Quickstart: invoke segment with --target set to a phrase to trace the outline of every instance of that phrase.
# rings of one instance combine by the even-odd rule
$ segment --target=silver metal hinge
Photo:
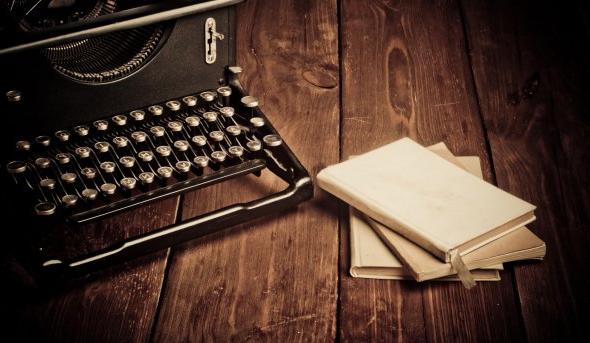
[[[224,35],[216,31],[216,22],[214,18],[208,18],[205,23],[205,60],[207,64],[212,64],[216,61],[217,53],[217,40],[224,40]]]

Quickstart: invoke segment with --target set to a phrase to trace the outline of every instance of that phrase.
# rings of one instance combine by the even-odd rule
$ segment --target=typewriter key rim
[[[93,122],[93,126],[95,127],[97,131],[106,131],[108,128],[109,123],[105,120],[97,120]]]
[[[113,138],[113,144],[120,148],[126,147],[128,144],[128,139],[124,136],[117,136]]]
[[[143,172],[139,174],[139,178],[143,185],[144,184],[149,184],[153,183],[155,176],[156,175],[152,172]]]
[[[175,100],[170,100],[172,101],[168,101],[165,103],[166,107],[172,111],[176,111],[180,110],[181,104],[179,101]]]
[[[211,158],[216,162],[224,162],[227,156],[227,154],[223,151],[213,151],[211,154]]]
[[[203,135],[196,135],[191,138],[191,141],[200,147],[205,146],[207,143],[207,138]]]
[[[82,146],[84,147],[79,147],[75,149],[75,153],[81,158],[87,158],[91,155],[90,154],[91,149],[88,147]]]
[[[147,136],[147,134],[143,131],[136,131],[132,133],[131,132],[131,136],[135,142],[140,143],[144,142],[146,140]]]
[[[260,151],[262,149],[262,145],[260,141],[256,140],[252,140],[254,141],[248,141],[246,144],[247,148],[252,152]]]
[[[110,161],[105,161],[101,163],[100,164],[100,168],[106,173],[113,173],[116,166],[116,165],[114,162]]]
[[[100,187],[101,191],[108,195],[111,195],[115,193],[117,187],[115,184],[111,183],[103,183]]]
[[[185,96],[187,97],[183,97],[182,100],[188,107],[192,107],[196,106],[197,102],[197,98],[194,96]]]
[[[16,160],[10,162],[6,164],[6,169],[9,174],[20,174],[25,172],[27,168],[27,163],[23,161]]]
[[[55,155],[55,159],[60,165],[64,165],[69,163],[71,160],[71,154],[67,153],[59,153]]]
[[[148,106],[148,110],[152,115],[156,116],[159,116],[163,114],[163,107],[159,105],[153,105],[149,107]]]
[[[49,146],[52,138],[46,135],[40,135],[35,138],[36,143],[40,144],[42,146],[47,147]]]
[[[153,126],[150,128],[150,132],[156,137],[160,137],[164,136],[165,132],[165,129],[161,126]]]
[[[240,157],[243,155],[244,151],[243,147],[239,146],[232,146],[228,148],[228,150],[229,154],[233,157]]]
[[[169,178],[171,177],[173,172],[173,168],[168,166],[162,166],[157,169],[158,176],[159,175],[164,178]]]
[[[263,141],[267,146],[271,147],[275,147],[279,146],[283,143],[282,139],[279,135],[275,134],[270,134],[263,137]]]
[[[222,87],[218,87],[216,91],[218,91],[216,92],[222,96],[226,96],[226,97],[231,95],[232,94],[232,90],[231,87],[227,86],[220,86]]]
[[[29,151],[31,148],[31,144],[29,141],[25,140],[20,140],[16,142],[15,146],[17,151]]]
[[[167,125],[168,128],[173,132],[179,132],[181,131],[183,126],[181,122],[179,121],[170,121]]]
[[[235,136],[239,136],[241,134],[241,130],[239,126],[235,125],[231,125],[226,127],[226,131],[231,135],[235,137]]]
[[[241,100],[240,100],[243,105],[248,108],[254,108],[259,106],[259,101],[256,97],[249,95],[242,97]]]
[[[226,107],[222,107],[218,110],[222,115],[222,116],[226,118],[230,118],[234,116],[235,112],[235,110],[234,108],[229,106],[224,106]]]
[[[145,117],[145,112],[142,110],[135,110],[133,111],[132,111],[128,114],[136,121],[142,121]]]
[[[223,132],[218,130],[214,130],[209,133],[209,137],[214,141],[217,142],[222,142],[225,136]]]
[[[71,207],[75,206],[79,199],[77,195],[71,194],[65,194],[61,199],[61,200],[65,207]]]
[[[203,168],[207,167],[209,163],[209,159],[207,156],[199,155],[194,158],[193,161],[196,165],[202,168]]]
[[[62,142],[66,142],[69,140],[70,136],[70,132],[66,130],[59,130],[54,133],[54,134],[57,139]]]
[[[144,162],[150,162],[153,160],[154,156],[154,154],[150,151],[141,151],[138,153],[138,157]]]
[[[115,124],[119,126],[123,126],[127,124],[127,118],[125,115],[119,114],[121,115],[116,115],[112,117],[112,120]]]
[[[86,167],[81,170],[81,172],[86,178],[90,180],[95,178],[97,173],[96,169],[95,169],[91,167]]]
[[[188,161],[181,160],[181,161],[176,162],[175,166],[177,170],[178,170],[183,173],[187,173],[190,171],[191,163]]]
[[[209,103],[210,102],[214,101],[215,99],[216,94],[210,91],[204,91],[199,94],[199,97],[204,100],[204,101]]]
[[[172,150],[169,146],[165,145],[160,146],[156,147],[156,151],[159,155],[163,157],[167,157],[170,156]]]
[[[36,158],[34,163],[38,168],[45,169],[49,167],[50,167],[51,162],[50,159],[43,157],[38,157],[40,158]]]
[[[265,125],[265,121],[263,118],[259,117],[251,117],[249,121],[252,125],[253,126],[257,128],[261,127]]]
[[[124,167],[128,168],[132,168],[135,164],[136,161],[134,157],[126,155],[127,156],[122,156],[119,160],[119,161]]]
[[[190,116],[186,118],[185,117],[185,121],[189,127],[198,127],[200,124],[200,118],[196,116]]]
[[[129,177],[125,177],[120,180],[120,182],[121,186],[126,189],[129,190],[131,190],[135,188],[137,180],[135,178]]]
[[[53,203],[51,202],[41,202],[37,204],[36,204],[34,208],[36,214],[40,216],[46,216],[53,215],[58,207]]]
[[[187,151],[189,147],[189,143],[185,140],[178,140],[173,143],[174,146],[177,150],[182,152]]]
[[[94,144],[94,148],[99,151],[99,152],[104,153],[109,151],[110,144],[107,142],[103,141],[99,141]]]
[[[60,175],[61,180],[68,184],[72,184],[76,182],[77,178],[77,176],[75,173],[67,172]]]
[[[40,180],[39,185],[41,187],[48,190],[52,190],[54,189],[57,182],[55,179],[50,178],[47,178]]]
[[[208,122],[215,122],[217,119],[217,113],[213,111],[207,111],[202,114],[203,118]]]
[[[98,192],[97,190],[89,188],[84,188],[86,189],[82,190],[81,194],[85,200],[94,200],[97,198]]]
[[[74,130],[80,137],[84,137],[84,136],[88,135],[89,131],[89,127],[85,125],[79,125],[74,128]]]

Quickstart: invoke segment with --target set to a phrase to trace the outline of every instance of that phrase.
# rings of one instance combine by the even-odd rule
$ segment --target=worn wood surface
[[[479,283],[471,292],[452,282],[423,283],[358,279],[350,278],[347,207],[318,189],[314,199],[295,208],[137,260],[60,293],[32,298],[8,293],[2,311],[12,317],[2,325],[20,337],[54,341],[261,341],[587,341],[590,321],[590,176],[590,75],[588,7],[583,1],[562,5],[527,2],[416,1],[412,2],[357,0],[274,1],[250,0],[237,6],[237,57],[245,72],[241,78],[247,90],[261,99],[261,107],[312,175],[328,165],[407,135],[426,145],[442,141],[457,155],[477,155],[482,159],[485,179],[538,205],[537,220],[530,228],[548,243],[546,262],[514,263],[501,273],[502,282]],[[100,246],[105,239],[152,229],[235,202],[256,198],[285,186],[266,173],[259,179],[249,176],[192,193],[113,218],[87,230],[98,238],[89,242],[77,237],[82,250]]]

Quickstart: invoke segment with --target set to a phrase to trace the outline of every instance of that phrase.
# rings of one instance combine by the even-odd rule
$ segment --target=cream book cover
[[[452,252],[464,255],[534,220],[534,206],[474,176],[408,138],[404,138],[380,148],[324,169],[317,176],[319,186],[427,250],[445,262],[450,262]]]

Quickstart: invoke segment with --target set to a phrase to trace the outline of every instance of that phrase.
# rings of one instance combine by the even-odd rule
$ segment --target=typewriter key
[[[93,168],[87,167],[89,168],[83,168],[81,171],[82,175],[88,179],[94,179],[96,175],[97,171]]]
[[[219,109],[219,111],[222,115],[223,117],[230,118],[235,114],[235,111],[233,107],[223,107]]]
[[[196,105],[197,103],[197,98],[193,96],[187,96],[182,99],[182,100],[187,106],[192,107]]]
[[[282,144],[282,140],[280,136],[275,134],[270,134],[263,137],[263,141],[266,145],[270,147],[274,147],[278,146]]]
[[[115,193],[116,189],[116,185],[112,183],[105,183],[100,186],[101,191],[105,193],[106,194],[111,195]]]
[[[209,162],[209,158],[205,156],[196,156],[193,161],[198,167],[203,167],[201,168],[207,167]]]
[[[56,132],[55,131],[55,136],[59,141],[64,142],[68,141],[70,137],[70,133],[66,130],[60,130]]]
[[[206,145],[207,141],[206,137],[202,135],[198,135],[191,138],[192,142],[196,144],[197,146],[201,147]]]
[[[147,135],[145,132],[141,131],[136,131],[131,134],[131,136],[134,140],[135,142],[140,143],[145,141],[147,136]]]
[[[48,190],[52,190],[54,189],[56,184],[56,180],[49,178],[45,179],[42,179],[39,183],[39,185],[43,188]]]
[[[178,161],[175,165],[176,169],[183,173],[186,173],[190,171],[191,163],[187,161]]]
[[[70,207],[74,206],[77,202],[78,200],[78,196],[71,194],[67,194],[62,197],[62,201],[66,207]]]
[[[226,157],[227,156],[225,152],[221,151],[215,151],[211,153],[211,158],[216,162],[221,162],[225,161]]]
[[[165,178],[169,178],[172,176],[173,168],[166,166],[165,166],[157,169],[157,173],[162,177]]]
[[[173,132],[179,132],[182,130],[182,126],[183,126],[181,122],[177,121],[172,121],[167,124],[167,125],[169,129]]]
[[[215,122],[217,119],[217,113],[215,112],[209,111],[211,112],[207,112],[203,113],[203,118],[209,122]]]
[[[145,116],[145,112],[141,110],[130,111],[130,116],[136,121],[141,121],[143,120]]]
[[[135,158],[131,156],[124,156],[120,158],[119,161],[124,167],[128,168],[132,168],[135,164]]]
[[[49,167],[51,162],[50,161],[48,158],[41,157],[36,159],[35,160],[35,164],[38,168],[43,169],[45,169]]]
[[[108,129],[108,122],[104,120],[98,120],[93,123],[93,124],[95,128],[99,131],[104,131]]]
[[[171,148],[168,146],[158,146],[156,149],[156,151],[160,156],[165,157],[169,156],[171,152]]]
[[[69,163],[71,159],[71,155],[67,153],[59,153],[57,154],[56,154],[55,158],[60,165],[64,165]]]
[[[230,146],[228,150],[229,154],[234,157],[241,157],[243,154],[244,149],[240,146]]]
[[[113,143],[118,147],[121,148],[126,147],[128,143],[128,139],[126,137],[122,136],[118,136],[113,139]]]
[[[81,158],[86,158],[90,156],[90,148],[86,147],[79,147],[75,149],[75,153]]]
[[[222,105],[229,103],[230,97],[232,93],[232,89],[230,87],[226,86],[222,86],[222,87],[217,88],[217,92],[219,96],[220,99],[222,99]]]
[[[47,147],[50,145],[51,139],[49,136],[44,136],[45,135],[41,136],[37,136],[35,139],[36,142],[42,146]]]
[[[255,152],[261,150],[262,146],[262,145],[259,140],[258,142],[257,140],[255,141],[248,141],[246,144],[247,147],[251,152]]]
[[[114,162],[108,161],[100,163],[100,167],[103,171],[107,173],[111,173],[114,172],[115,166],[116,166]]]
[[[62,181],[67,182],[65,183],[71,184],[75,182],[77,178],[77,174],[68,172],[61,175],[61,177]]]
[[[99,142],[95,143],[94,148],[100,152],[103,153],[108,152],[109,148],[109,143],[100,141],[102,142]]]
[[[127,117],[124,115],[117,115],[112,117],[112,121],[117,125],[119,126],[123,126],[126,125],[127,121]]]
[[[252,96],[245,96],[241,98],[241,102],[245,107],[249,108],[253,108],[258,106],[259,104],[258,100],[256,97]]]
[[[87,135],[88,135],[89,131],[89,127],[85,125],[80,125],[82,126],[76,126],[74,129],[74,131],[79,135],[77,136],[83,137]]]
[[[141,151],[138,153],[138,157],[144,162],[148,162],[152,161],[153,157],[153,153],[150,151]]]
[[[160,137],[164,136],[165,130],[163,127],[159,126],[155,126],[150,128],[150,132],[156,137]]]
[[[81,193],[85,200],[95,200],[98,194],[98,191],[94,189],[85,188]]]
[[[195,116],[190,116],[186,118],[185,121],[186,122],[188,126],[193,127],[198,127],[200,124],[200,118],[199,118]]]
[[[21,140],[16,142],[16,149],[19,151],[29,151],[31,147],[31,143],[30,142],[25,140]]]
[[[209,133],[209,136],[213,141],[218,142],[222,141],[224,139],[224,135],[222,131],[217,131],[217,130]]]
[[[120,183],[122,187],[128,190],[131,190],[135,188],[136,184],[136,179],[134,178],[127,177],[120,180]]]
[[[206,91],[199,94],[199,95],[205,102],[209,103],[213,101],[214,101],[215,97],[215,93],[214,93],[210,91]]]
[[[236,136],[240,135],[241,131],[240,127],[236,125],[232,125],[227,127],[226,126],[226,131],[232,136]]]
[[[150,172],[144,172],[140,174],[139,173],[139,178],[143,185],[144,184],[151,184],[153,181],[155,176],[154,173]]]
[[[148,108],[148,110],[151,114],[155,116],[159,116],[162,115],[163,111],[163,110],[162,106],[158,105],[153,105]]]
[[[189,147],[189,145],[187,141],[185,140],[179,140],[174,142],[174,147],[179,151],[187,151]]]
[[[26,171],[27,165],[25,162],[21,161],[11,161],[13,162],[9,162],[6,166],[7,172],[10,174],[20,174]]]
[[[250,119],[250,122],[254,128],[255,126],[256,128],[261,127],[265,125],[265,122],[263,118],[259,117],[254,117]]]
[[[34,208],[36,214],[42,216],[46,216],[54,214],[56,209],[56,205],[54,203],[48,202],[42,202],[37,204],[36,204]]]
[[[179,101],[173,100],[171,101],[166,102],[166,107],[170,109],[172,111],[177,111],[179,110],[181,105]]]

